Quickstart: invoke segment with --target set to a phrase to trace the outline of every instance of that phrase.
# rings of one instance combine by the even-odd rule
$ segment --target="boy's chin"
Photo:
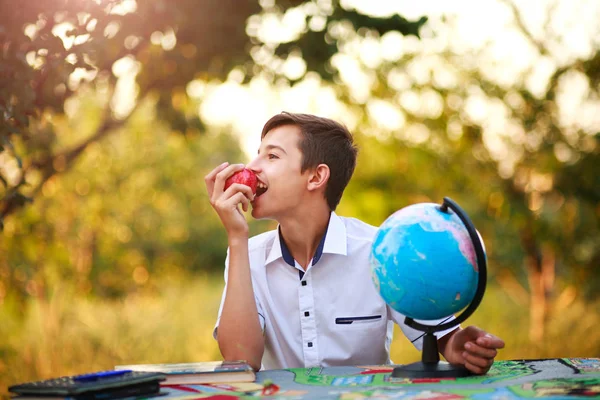
[[[254,209],[256,208],[252,208],[251,215],[254,219],[259,220],[270,220],[274,219],[274,217],[264,212],[260,208]]]
[[[259,212],[261,211],[254,208],[252,208],[251,212],[251,216],[255,219],[262,219],[266,218]]]

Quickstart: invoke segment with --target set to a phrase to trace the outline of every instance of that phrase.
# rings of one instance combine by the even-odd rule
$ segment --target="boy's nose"
[[[251,170],[256,173],[260,171],[259,164],[257,158],[254,158],[254,159],[247,164],[246,163],[246,168],[250,169]]]

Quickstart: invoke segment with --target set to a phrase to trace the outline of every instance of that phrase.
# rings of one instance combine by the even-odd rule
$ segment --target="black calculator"
[[[133,371],[127,370],[116,370],[112,371],[104,371],[80,375],[68,376],[45,380],[14,385],[8,388],[10,392],[20,395],[23,399],[27,396],[46,396],[67,397],[79,400],[106,400],[131,397],[151,396],[160,395],[160,382],[166,379],[166,375],[161,373]]]

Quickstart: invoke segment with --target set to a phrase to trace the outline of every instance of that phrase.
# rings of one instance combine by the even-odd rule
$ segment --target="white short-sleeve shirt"
[[[258,315],[265,336],[265,348],[262,360],[262,369],[271,369],[318,366],[363,365],[390,364],[389,352],[394,322],[398,324],[407,338],[421,351],[423,333],[404,325],[405,316],[388,307],[377,291],[372,280],[369,259],[372,244],[377,228],[354,218],[339,217],[332,211],[327,230],[317,250],[306,271],[294,260],[282,239],[278,229],[252,237],[249,241],[249,257],[252,280]],[[225,287],[214,332],[215,338],[222,310],[227,288]],[[229,256],[225,268],[225,286],[227,282]],[[435,333],[437,337],[445,336],[450,330]],[[447,319],[425,322],[431,326]]]

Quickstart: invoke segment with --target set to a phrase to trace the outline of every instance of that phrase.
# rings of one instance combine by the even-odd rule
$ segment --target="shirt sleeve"
[[[391,318],[401,329],[403,333],[420,352],[422,349],[424,332],[413,328],[404,323],[406,316],[394,310],[388,305],[388,311]],[[433,320],[414,320],[417,322],[428,325],[439,325],[443,323],[449,322],[455,319],[454,314],[444,318]],[[434,334],[438,339],[455,330],[460,326],[458,325],[442,331],[436,332]]]
[[[228,248],[225,262],[224,277],[224,281],[225,283],[222,295],[216,322],[213,331],[213,337],[216,341],[217,337],[217,332],[226,296],[229,264],[229,248]],[[255,295],[255,300],[258,313],[259,320],[261,328],[264,334],[265,322],[264,313],[261,306],[259,302]]]

